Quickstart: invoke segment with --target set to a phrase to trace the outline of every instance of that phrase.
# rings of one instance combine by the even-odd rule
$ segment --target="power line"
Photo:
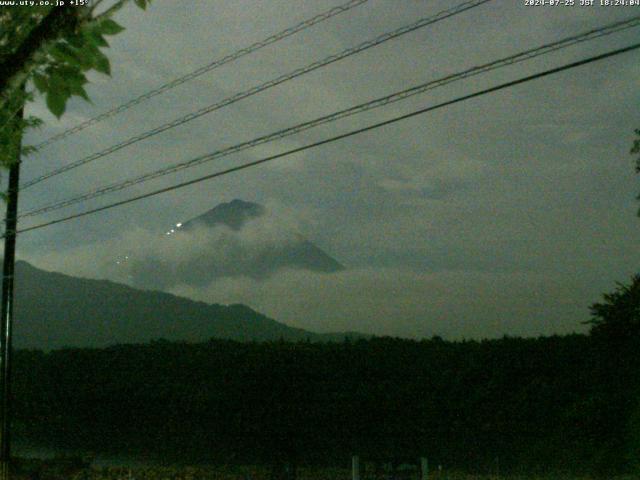
[[[121,105],[89,119],[75,126],[49,138],[36,145],[35,149],[41,149],[55,142],[65,138],[86,128],[127,110],[132,107],[194,79],[217,68],[286,38],[315,25],[354,8],[367,2],[369,0],[350,0],[344,4],[331,9],[283,30],[267,38],[214,61],[183,76],[170,81]]]
[[[81,195],[33,209],[21,214],[19,218],[50,212],[110,193],[122,190],[129,187],[185,169],[189,168],[266,143],[302,132],[318,126],[366,111],[384,106],[451,83],[500,68],[518,63],[574,45],[640,25],[640,15],[635,17],[594,29],[500,59],[431,81],[327,115],[232,146],[126,180],[101,187]]]
[[[534,80],[631,51],[640,49],[640,42],[632,45],[558,67],[482,90],[425,108],[421,109],[358,129],[313,143],[254,161],[220,171],[134,197],[82,212],[22,229],[18,229],[16,233],[22,233],[42,228],[92,214],[188,186],[249,168],[287,156],[353,136],[404,120],[448,106]]]
[[[469,0],[449,9],[440,12],[433,16],[423,18],[415,22],[362,43],[354,47],[347,49],[268,81],[203,108],[140,134],[98,152],[32,179],[21,186],[22,191],[45,180],[106,156],[128,146],[159,134],[229,105],[303,75],[401,36],[481,5],[493,0]]]

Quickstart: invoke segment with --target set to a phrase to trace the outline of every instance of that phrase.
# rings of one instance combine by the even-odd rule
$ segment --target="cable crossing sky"
[[[631,28],[640,26],[640,15],[628,19],[597,28],[503,58],[434,80],[327,115],[238,144],[129,179],[98,188],[81,195],[33,209],[22,214],[17,218],[22,218],[50,212],[110,193],[118,191],[188,168],[192,167],[263,144],[296,134],[346,117],[394,103],[454,82],[551,53],[555,51]]]
[[[224,65],[257,51],[267,46],[289,37],[310,27],[366,3],[369,0],[350,0],[344,4],[331,9],[283,30],[267,38],[214,61],[185,75],[170,81],[123,104],[89,119],[59,134],[52,136],[35,146],[35,148],[40,149],[83,130],[104,120],[121,113],[141,103]]]
[[[632,45],[561,66],[482,90],[406,114],[316,142],[311,144],[293,149],[234,167],[220,171],[124,200],[54,220],[17,230],[16,233],[23,233],[43,228],[120,206],[164,193],[182,188],[208,180],[253,167],[284,157],[350,137],[423,114],[461,102],[551,75],[615,56],[640,49],[640,42]]]
[[[20,188],[24,190],[43,181],[101,158],[131,145],[198,118],[249,97],[306,74],[396,38],[479,6],[493,0],[470,0],[431,16],[422,18],[417,21],[390,32],[385,33],[351,48],[346,49],[339,53],[331,55],[308,65],[297,69],[244,91],[235,94],[220,101],[130,138],[112,146],[52,171],[48,172],[22,184]]]

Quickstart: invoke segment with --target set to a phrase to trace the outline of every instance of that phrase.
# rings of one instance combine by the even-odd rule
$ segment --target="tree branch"
[[[27,67],[32,61],[37,52],[49,41],[54,40],[77,27],[78,19],[77,10],[73,8],[54,7],[32,31],[17,49],[10,55],[6,57],[0,65],[0,99],[4,105],[10,96],[10,92],[24,81],[29,72]]]

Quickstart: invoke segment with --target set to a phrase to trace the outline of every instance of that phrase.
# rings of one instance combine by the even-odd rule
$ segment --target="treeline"
[[[637,336],[568,335],[533,339],[505,338],[499,340],[450,342],[437,338],[420,341],[385,338],[339,343],[243,343],[215,340],[200,345],[159,341],[150,344],[116,346],[104,349],[67,349],[49,352],[19,350],[14,358],[15,430],[19,438],[57,447],[109,453],[157,453],[168,462],[270,463],[284,460],[301,464],[346,464],[353,453],[366,460],[427,456],[431,463],[475,471],[522,471],[623,472],[633,468],[637,453],[640,425],[638,377],[640,358]]]

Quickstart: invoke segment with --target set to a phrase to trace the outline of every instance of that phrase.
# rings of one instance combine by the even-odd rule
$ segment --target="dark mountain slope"
[[[138,343],[161,338],[170,340],[203,341],[213,337],[246,341],[260,341],[284,339],[321,341],[344,340],[345,334],[318,334],[285,325],[263,315],[243,305],[227,306],[198,302],[161,292],[140,290],[108,281],[83,279],[38,269],[25,262],[21,261],[16,264],[15,345],[19,348],[56,348],[64,346],[103,346],[121,343]]]

